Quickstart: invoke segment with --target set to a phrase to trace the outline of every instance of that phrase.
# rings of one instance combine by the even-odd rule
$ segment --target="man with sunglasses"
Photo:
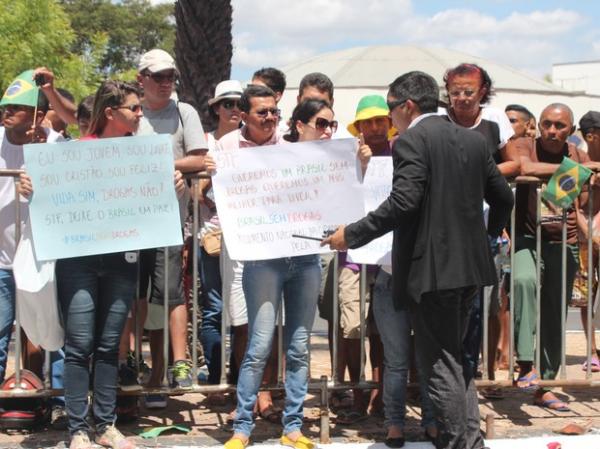
[[[207,144],[198,112],[190,105],[173,99],[174,86],[178,73],[174,60],[166,51],[154,48],[142,55],[138,68],[137,80],[143,89],[142,107],[144,115],[139,126],[138,135],[161,134],[171,134],[176,168],[183,173],[196,172],[212,167],[210,158],[206,156]],[[182,246],[168,248],[168,255],[169,331],[174,363],[172,370],[172,387],[187,389],[192,388],[191,366],[186,356],[187,338],[187,310],[183,289]],[[164,267],[165,252],[162,248],[141,251],[140,292],[145,293],[151,279],[151,292],[149,300],[151,304],[162,305],[164,301],[165,276]],[[153,395],[146,398],[148,407],[157,407],[166,405],[166,399]],[[180,200],[180,210],[182,226],[187,215],[187,206],[189,199],[189,191]],[[162,344],[159,340],[158,331],[151,351],[162,354]],[[152,383],[159,383],[162,375],[156,368],[151,379]]]
[[[394,173],[392,190],[389,196],[379,207],[357,222],[341,227],[321,243],[339,251],[358,247],[394,230],[392,287],[395,308],[409,310],[415,334],[416,356],[428,387],[438,429],[434,444],[436,448],[455,448],[480,449],[484,447],[479,428],[479,413],[472,371],[464,362],[462,342],[474,298],[479,288],[496,282],[495,268],[488,244],[487,234],[498,236],[509,217],[513,202],[512,192],[498,170],[483,136],[476,132],[454,124],[437,115],[438,89],[436,80],[422,72],[409,72],[396,79],[390,86],[387,99],[393,124],[400,134],[393,147]],[[491,205],[487,232],[481,209],[484,198]]]

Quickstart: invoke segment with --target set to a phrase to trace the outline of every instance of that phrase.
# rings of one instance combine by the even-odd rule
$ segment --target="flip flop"
[[[600,372],[600,359],[596,356],[592,356],[591,359],[590,363],[591,367],[591,372],[594,373]],[[587,359],[582,365],[582,371],[587,371]]]
[[[539,378],[536,371],[531,371],[526,375],[518,378],[515,382],[515,386],[523,390],[528,391],[534,391],[538,389],[539,383]]]
[[[561,412],[570,412],[571,410],[566,403],[558,399],[551,399],[547,400],[535,399],[534,404],[540,407],[546,408],[550,410]]]

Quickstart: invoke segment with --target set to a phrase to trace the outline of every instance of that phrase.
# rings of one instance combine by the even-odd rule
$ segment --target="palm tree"
[[[175,53],[178,66],[181,73],[181,82],[179,93],[181,99],[193,105],[199,113],[204,127],[209,130],[213,129],[216,125],[209,115],[207,102],[212,96],[217,83],[230,77],[232,52],[232,8],[230,0],[178,0],[175,5],[176,33]]]

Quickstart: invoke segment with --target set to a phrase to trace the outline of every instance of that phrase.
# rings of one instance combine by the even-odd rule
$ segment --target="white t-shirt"
[[[15,235],[16,229],[15,187],[13,178],[6,176],[0,176],[0,269],[12,269],[12,265],[16,247]],[[5,135],[5,128],[0,126],[0,169],[24,169],[24,165],[23,146],[10,143]],[[28,205],[28,200],[22,197],[20,199],[20,220],[22,225],[27,221],[29,216]],[[45,129],[48,143],[65,140],[60,134],[50,129]]]

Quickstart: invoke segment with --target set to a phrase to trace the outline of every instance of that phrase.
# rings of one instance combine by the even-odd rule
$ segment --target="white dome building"
[[[353,120],[356,106],[362,96],[372,94],[380,94],[385,97],[388,85],[398,76],[409,71],[418,70],[428,73],[438,81],[440,88],[444,89],[443,76],[446,70],[465,62],[474,63],[484,68],[492,79],[496,95],[492,97],[491,105],[503,109],[507,104],[516,103],[524,105],[537,116],[546,105],[555,102],[565,103],[573,109],[576,121],[590,109],[600,109],[600,96],[587,94],[581,91],[569,91],[506,66],[478,57],[468,55],[457,51],[440,48],[427,48],[411,46],[382,46],[357,47],[314,56],[286,66],[281,69],[287,76],[287,87],[280,104],[285,118],[289,118],[296,103],[299,84],[304,75],[313,72],[321,72],[329,76],[334,84],[334,107],[336,118],[345,125]]]

